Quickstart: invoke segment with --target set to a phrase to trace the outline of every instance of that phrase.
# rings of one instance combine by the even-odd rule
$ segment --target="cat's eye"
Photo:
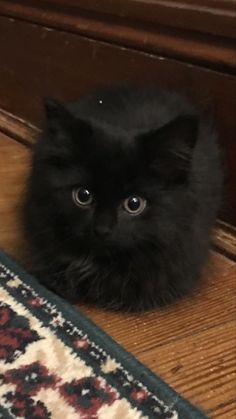
[[[72,192],[72,197],[75,204],[79,206],[88,206],[92,203],[93,199],[93,195],[92,194],[87,188],[83,187],[78,187],[80,188],[74,188]]]
[[[124,208],[129,214],[134,215],[138,215],[141,213],[142,213],[146,206],[146,200],[138,196],[131,196],[125,200],[124,203]]]

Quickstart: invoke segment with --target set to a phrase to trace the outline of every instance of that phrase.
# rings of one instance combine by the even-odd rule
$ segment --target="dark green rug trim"
[[[9,413],[6,409],[0,406],[0,419],[13,419],[15,418],[11,415]]]
[[[152,393],[156,394],[158,388],[158,398],[163,400],[168,406],[172,406],[174,399],[174,407],[178,412],[180,419],[207,419],[206,415],[181,396],[160,378],[149,369],[139,362],[134,356],[129,353],[109,336],[100,328],[77,309],[75,309],[64,300],[41,285],[36,279],[31,276],[4,252],[0,250],[0,260],[6,265],[23,280],[33,288],[41,296],[58,307],[58,309],[66,320],[71,321],[76,327],[84,329],[95,343],[109,353],[128,371],[133,375],[135,379],[142,382],[148,389]]]

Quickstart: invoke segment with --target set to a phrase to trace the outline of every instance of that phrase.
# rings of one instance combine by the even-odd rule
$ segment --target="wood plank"
[[[23,230],[21,220],[20,218],[22,206],[22,199],[24,195],[26,179],[28,175],[29,171],[30,158],[31,154],[29,149],[11,139],[0,132],[0,246],[14,256],[20,259],[23,254],[23,248],[25,247]]]
[[[235,398],[236,374],[236,358],[235,351],[236,333],[235,320],[230,322],[201,332],[185,338],[185,337],[169,344],[164,344],[160,347],[149,350],[139,355],[139,359],[170,384],[179,392],[187,398],[191,400],[214,418],[218,410],[219,406],[225,402],[226,398],[231,401],[231,410],[235,406],[233,402]],[[224,416],[230,418],[230,416]]]
[[[43,9],[56,8],[61,5],[73,10],[83,10],[108,15],[110,19],[115,17],[136,22],[159,24],[174,28],[187,29],[198,32],[209,33],[216,35],[228,36],[234,38],[236,33],[235,22],[236,13],[234,0],[177,0],[157,0],[153,1],[147,0],[113,0],[112,2],[108,0],[89,0],[80,0],[79,5],[77,0],[41,0],[36,3],[41,3]],[[26,3],[22,0],[21,3]]]
[[[236,15],[235,8],[235,0],[168,0],[157,0],[153,1],[147,0],[113,0],[112,2],[108,0],[89,0],[91,1],[81,0],[78,4],[78,0],[41,0],[36,3],[45,9],[59,8],[62,6],[68,10],[84,10],[88,12],[93,12],[97,14],[109,16],[109,18],[115,17],[135,22],[159,24],[176,28],[187,29],[198,32],[210,33],[216,35],[235,37],[234,19]],[[24,0],[19,3],[27,3]]]
[[[236,261],[236,227],[226,224],[228,223],[219,222],[213,238],[213,242],[215,247],[218,251]]]
[[[112,313],[95,308],[83,306],[79,308],[86,314],[94,319],[103,328],[130,351],[134,353],[138,356],[148,350],[159,347],[200,332],[206,330],[223,325],[228,321],[232,321],[235,317],[235,290],[236,264],[221,256],[216,254],[212,256],[212,263],[215,266],[214,271],[209,272],[204,282],[198,291],[191,296],[174,305],[168,307],[162,310],[139,314],[139,315],[123,313]]]
[[[9,112],[0,109],[0,131],[10,137],[30,147],[36,140],[36,138],[39,134],[40,131],[35,125],[31,124],[23,119],[14,115]]]
[[[229,72],[235,72],[236,62],[234,48],[236,13],[233,7],[233,1],[219,5],[199,1],[192,4],[181,1],[168,1],[126,0],[112,1],[104,0],[87,2],[86,0],[78,2],[73,0],[17,1],[0,0],[0,13],[6,16],[18,18],[43,25],[76,33],[85,36],[111,43],[123,45],[150,53],[156,53],[176,59],[182,60],[212,68],[224,69]]]
[[[234,398],[228,402],[225,402],[219,405],[218,406],[214,411],[214,412],[211,417],[211,418],[216,419],[235,419],[236,415],[236,406],[235,395]]]

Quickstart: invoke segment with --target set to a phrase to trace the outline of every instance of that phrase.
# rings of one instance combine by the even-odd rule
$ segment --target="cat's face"
[[[194,117],[179,118],[163,128],[150,132],[129,134],[121,131],[114,132],[107,126],[92,126],[88,122],[77,120],[60,105],[50,101],[47,105],[47,122],[46,135],[43,141],[40,158],[44,163],[50,189],[50,198],[67,241],[75,248],[83,246],[99,255],[109,251],[130,252],[156,239],[157,230],[162,228],[163,223],[172,223],[170,217],[178,206],[176,199],[183,199],[183,192],[187,179],[191,156],[191,151],[196,139],[196,122]]]

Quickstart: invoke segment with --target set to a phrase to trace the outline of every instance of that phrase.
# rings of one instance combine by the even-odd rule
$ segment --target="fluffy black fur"
[[[207,254],[210,232],[215,221],[220,198],[222,179],[220,157],[215,133],[211,125],[184,99],[175,94],[155,89],[114,88],[81,99],[75,103],[64,106],[53,100],[46,100],[46,121],[43,133],[36,146],[25,208],[25,224],[31,247],[31,267],[40,280],[57,293],[74,302],[82,300],[115,309],[138,310],[149,309],[180,297],[190,291],[197,283]],[[86,209],[75,206],[72,196],[73,187],[81,185],[87,187],[94,194],[94,202]],[[147,200],[146,209],[139,215],[130,215],[124,210],[123,203],[126,198],[135,194]]]

